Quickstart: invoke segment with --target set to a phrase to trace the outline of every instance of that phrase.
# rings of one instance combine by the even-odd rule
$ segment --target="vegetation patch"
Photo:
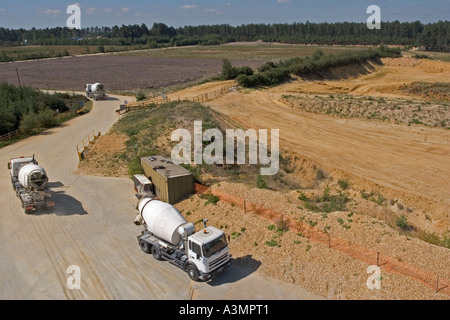
[[[314,52],[311,56],[300,58],[294,58],[279,62],[278,64],[271,62],[264,64],[258,71],[260,72],[250,75],[242,74],[236,77],[238,84],[244,87],[272,86],[280,84],[290,78],[292,74],[299,76],[303,76],[313,74],[319,72],[327,71],[333,68],[354,64],[360,64],[371,60],[389,57],[397,57],[401,56],[401,51],[397,48],[388,48],[383,46],[376,49],[361,50],[357,51],[326,55],[319,49]]]
[[[60,93],[48,94],[32,88],[23,86],[17,87],[7,83],[1,83],[0,86],[0,135],[4,135],[19,129],[27,136],[40,132],[48,128],[53,127],[78,115],[84,106],[86,111],[90,109],[91,103],[85,96]]]

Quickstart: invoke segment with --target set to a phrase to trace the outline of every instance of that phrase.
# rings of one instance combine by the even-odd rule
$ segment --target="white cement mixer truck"
[[[17,197],[21,200],[23,208],[26,214],[29,214],[41,207],[48,207],[53,205],[53,202],[48,201],[50,195],[47,191],[48,187],[48,177],[46,171],[39,165],[34,156],[30,157],[23,157],[11,159],[8,165],[11,175],[11,180],[13,188],[16,192]]]
[[[145,197],[140,199],[136,207],[138,214],[135,220],[135,225],[143,225],[147,228],[137,237],[141,250],[148,254],[152,254],[157,260],[165,260],[186,271],[191,279],[195,281],[207,281],[213,278],[215,274],[219,273],[231,265],[229,250],[224,232],[214,227],[206,226],[207,219],[204,220],[204,227],[201,231],[195,232],[195,227],[193,223],[188,223],[178,210],[170,204],[160,201],[150,197]]]
[[[106,100],[107,97],[105,89],[103,84],[99,83],[94,83],[96,84],[86,84],[86,96],[96,101],[99,100]]]

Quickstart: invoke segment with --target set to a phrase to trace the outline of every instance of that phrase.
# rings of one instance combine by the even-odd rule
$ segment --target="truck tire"
[[[187,266],[186,271],[188,274],[191,280],[196,281],[196,282],[199,281],[199,277],[197,269],[195,266],[190,264],[190,265]]]
[[[151,252],[151,248],[152,246],[147,242],[143,240],[139,240],[139,244],[141,249],[144,253],[150,254]]]
[[[161,260],[161,255],[159,250],[156,246],[152,246],[151,248],[151,252],[153,256],[156,260]]]

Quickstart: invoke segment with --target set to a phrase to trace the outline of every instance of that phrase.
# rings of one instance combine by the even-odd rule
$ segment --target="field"
[[[266,177],[266,184],[259,183],[254,171],[246,166],[231,169],[202,167],[197,173],[200,181],[211,186],[211,194],[196,194],[175,205],[189,221],[196,222],[206,218],[230,236],[230,248],[236,263],[260,271],[268,276],[299,286],[325,298],[338,299],[448,299],[450,295],[448,266],[450,245],[449,193],[450,118],[447,88],[450,78],[449,62],[405,57],[394,59],[383,59],[381,63],[368,66],[349,66],[306,78],[294,78],[280,86],[254,89],[232,88],[222,95],[203,103],[209,119],[222,126],[280,130],[281,170],[275,177]],[[88,74],[96,81],[104,81],[110,90],[163,89],[167,86],[205,78],[220,73],[221,59],[233,57],[233,65],[259,66],[268,60],[285,59],[298,50],[306,54],[312,47],[244,45],[217,47],[172,48],[115,55],[63,59],[0,65],[0,73],[7,81],[16,81],[15,67],[19,66],[20,76],[39,87],[47,80],[47,88],[58,89],[65,85],[72,90],[83,87]],[[99,139],[88,153],[88,159],[78,167],[78,175],[89,174],[128,177],[133,158],[144,152],[171,152],[170,134],[178,124],[191,129],[189,116],[204,117],[205,113],[195,114],[181,104],[175,104],[133,110],[119,121],[109,135]],[[170,99],[187,98],[217,90],[233,81],[205,83],[168,93]],[[368,266],[379,263],[382,269],[382,290],[369,290],[366,285]],[[347,48],[332,47],[328,50],[347,50]]]
[[[268,60],[273,60],[309,55],[320,47],[325,53],[339,52],[358,49],[358,47],[327,47],[255,44],[232,44],[224,46],[188,47],[128,51],[119,53],[86,55],[87,52],[95,53],[97,49],[80,46],[23,47],[15,48],[3,48],[4,53],[14,58],[34,54],[44,56],[50,51],[59,53],[64,57],[30,61],[0,63],[0,80],[19,85],[18,71],[21,84],[41,89],[46,89],[80,91],[84,90],[85,83],[103,82],[110,92],[121,92],[137,90],[156,89],[207,79],[220,73],[223,59],[228,59],[236,66],[248,65],[253,68],[257,68]],[[74,57],[62,54],[66,50],[72,55],[83,55]],[[125,48],[107,48],[107,50],[122,50]]]

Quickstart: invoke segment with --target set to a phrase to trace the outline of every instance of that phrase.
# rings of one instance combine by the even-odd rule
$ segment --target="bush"
[[[248,66],[239,67],[237,68],[233,67],[231,63],[228,59],[224,59],[223,62],[222,66],[221,79],[226,80],[230,80],[235,79],[241,75],[248,76],[252,76],[254,73],[252,69]]]
[[[348,189],[350,185],[348,181],[346,180],[338,180],[338,184],[342,190],[346,190]]]
[[[408,224],[407,219],[405,215],[402,215],[396,219],[396,226],[405,231],[410,229],[410,225]]]
[[[267,183],[263,176],[262,175],[258,175],[257,179],[256,180],[256,187],[260,189],[266,189],[268,188]]]
[[[54,112],[47,108],[37,113],[31,112],[25,115],[22,119],[20,123],[20,128],[26,133],[35,133],[40,131],[43,129],[48,128],[56,124],[56,120],[54,116]]]
[[[136,93],[135,97],[137,102],[145,100],[147,98],[145,93],[141,90],[140,91]]]

